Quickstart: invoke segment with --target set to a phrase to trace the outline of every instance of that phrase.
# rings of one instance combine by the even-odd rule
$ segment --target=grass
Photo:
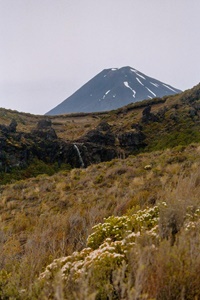
[[[161,211],[162,218],[160,222],[160,236],[170,237],[170,227],[166,229],[167,224],[173,224],[169,219],[171,211],[175,211],[175,220],[177,228],[181,231],[182,222],[179,218],[181,210],[177,200],[183,196],[184,210],[193,203],[198,207],[199,191],[198,185],[199,176],[193,174],[198,173],[200,154],[200,144],[194,144],[187,147],[178,147],[174,149],[131,156],[124,160],[117,159],[110,162],[93,165],[85,169],[76,169],[60,172],[51,176],[44,175],[30,179],[18,181],[12,184],[1,186],[1,197],[0,208],[1,222],[1,237],[0,246],[1,256],[0,263],[3,274],[3,278],[9,275],[9,280],[3,280],[3,292],[8,294],[15,291],[18,298],[20,299],[19,291],[25,289],[27,294],[31,294],[32,284],[43,269],[47,265],[54,259],[64,256],[70,255],[75,251],[79,251],[86,246],[88,236],[92,231],[92,227],[110,216],[120,216],[137,213],[138,209],[144,209],[148,206],[153,206],[162,201],[169,203],[169,210]],[[145,165],[152,165],[151,169],[146,170]],[[138,272],[130,270],[136,272],[137,276],[141,277]],[[80,284],[86,284],[87,280]],[[158,259],[156,255],[153,260]],[[113,268],[117,273],[119,270]],[[164,251],[161,246],[160,251]],[[129,264],[133,264],[132,259]],[[130,289],[127,293],[132,293]],[[38,296],[40,300],[44,298]],[[171,248],[169,244],[169,253]],[[174,200],[174,204],[170,201]]]

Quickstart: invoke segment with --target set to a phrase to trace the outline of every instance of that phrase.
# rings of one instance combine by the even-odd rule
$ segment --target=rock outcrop
[[[145,141],[145,135],[140,131],[138,131],[134,130],[136,131],[131,131],[125,132],[122,134],[118,136],[120,146],[123,148],[124,147],[129,149],[130,150],[135,150],[145,146],[144,139]]]
[[[35,158],[49,164],[57,163],[59,167],[63,163],[68,164],[73,168],[86,167],[91,164],[110,160],[117,157],[117,151],[115,147],[115,137],[110,130],[110,126],[106,122],[102,123],[95,129],[89,132],[84,136],[78,140],[74,141],[65,141],[57,137],[56,133],[52,126],[51,120],[47,119],[44,119],[39,121],[35,128],[29,133],[16,132],[17,123],[13,120],[9,126],[0,125],[0,171],[7,172],[11,171],[14,168],[23,168],[29,165]]]
[[[146,107],[145,108],[142,113],[143,114],[141,122],[146,124],[150,122],[155,122],[159,121],[159,119],[155,114],[151,113],[151,106],[149,105]]]
[[[110,128],[111,128],[109,124],[105,122],[101,122],[97,127],[96,129],[90,131],[84,136],[79,139],[80,142],[97,144],[98,145],[110,146],[114,146],[115,142],[115,135],[111,132]]]
[[[47,119],[43,119],[38,122],[36,129],[32,130],[32,134],[38,136],[42,138],[49,139],[47,140],[57,139],[57,135],[55,131],[52,127],[52,123],[51,120]]]
[[[16,120],[13,119],[9,125],[8,126],[0,124],[0,130],[1,134],[6,135],[4,134],[14,133],[16,132],[17,124]]]

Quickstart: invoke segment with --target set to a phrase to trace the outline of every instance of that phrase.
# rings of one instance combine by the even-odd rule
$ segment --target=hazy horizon
[[[199,18],[200,2],[196,0],[192,2],[188,0],[133,0],[106,0],[96,1],[88,0],[82,1],[76,0],[72,2],[68,0],[0,0],[0,31],[1,35],[0,62],[1,69],[0,76],[0,107],[37,114],[44,114],[67,98],[89,80],[104,69],[130,66],[149,76],[182,90],[188,89],[199,83],[200,65],[198,61],[200,51],[199,34],[200,22]]]

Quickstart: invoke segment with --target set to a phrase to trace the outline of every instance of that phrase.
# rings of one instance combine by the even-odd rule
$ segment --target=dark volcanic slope
[[[48,112],[47,115],[55,115],[76,112],[94,112],[112,110],[121,107],[130,103],[146,99],[150,99],[156,97],[161,97],[178,93],[182,91],[157,80],[147,76],[137,70],[130,67],[123,67],[119,69],[115,68],[103,70],[73,94],[57,106]]]

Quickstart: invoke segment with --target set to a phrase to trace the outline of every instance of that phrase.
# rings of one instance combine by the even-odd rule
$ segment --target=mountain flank
[[[131,103],[132,103],[146,99],[151,99],[157,97],[163,97],[163,96],[176,94],[182,91],[146,75],[133,68],[126,66],[128,67],[106,69],[98,74],[65,100],[47,113],[45,115],[55,115],[78,112],[92,112],[107,111],[119,108]]]

